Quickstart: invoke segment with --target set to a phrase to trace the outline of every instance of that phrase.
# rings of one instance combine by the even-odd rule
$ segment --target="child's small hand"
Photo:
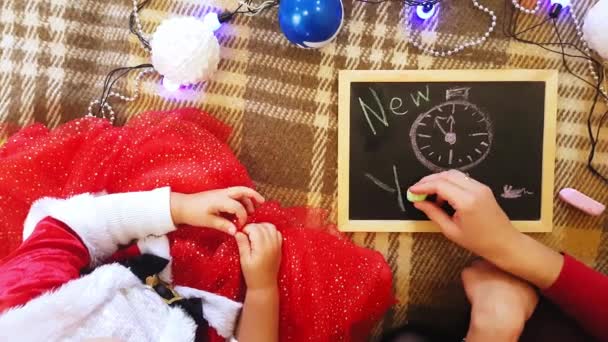
[[[241,265],[248,290],[269,289],[273,289],[277,287],[277,280],[281,257],[282,236],[280,232],[276,230],[274,225],[266,223],[247,225],[243,230],[247,235],[240,232],[235,235],[239,250]]]
[[[171,212],[175,225],[182,224],[212,228],[234,235],[237,229],[233,223],[221,214],[231,214],[237,217],[238,224],[242,226],[246,223],[248,213],[253,213],[255,209],[254,203],[260,204],[264,202],[264,198],[258,193],[252,189],[245,187],[234,187],[230,188],[210,191],[193,194],[189,194],[171,193]]]

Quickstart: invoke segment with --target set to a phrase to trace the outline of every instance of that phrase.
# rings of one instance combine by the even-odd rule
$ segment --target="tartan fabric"
[[[217,32],[222,49],[219,70],[212,81],[175,95],[163,94],[158,75],[144,77],[140,98],[131,104],[115,104],[120,124],[142,111],[191,106],[203,108],[235,128],[230,143],[266,197],[277,199],[288,205],[310,205],[331,209],[335,219],[337,179],[337,75],[339,69],[376,69],[561,68],[560,56],[507,38],[501,32],[504,3],[499,0],[484,0],[483,4],[494,10],[499,18],[497,29],[486,43],[451,57],[429,57],[407,43],[409,39],[420,39],[448,49],[484,32],[491,19],[464,0],[444,0],[435,19],[421,27],[399,1],[373,5],[346,0],[345,5],[345,23],[335,42],[322,50],[304,50],[289,44],[280,32],[275,8],[255,17],[239,16]],[[0,119],[3,135],[18,126],[38,121],[53,127],[86,113],[89,102],[100,94],[104,76],[113,68],[148,62],[148,56],[128,30],[129,1],[5,0],[0,5]],[[419,321],[457,332],[467,320],[466,301],[459,283],[459,273],[472,257],[437,234],[358,233],[350,235],[355,242],[383,252],[394,272],[398,302],[377,328],[375,334],[406,321]],[[575,187],[604,203],[608,202],[608,188],[586,169],[588,143],[585,122],[593,94],[592,89],[568,74],[562,68],[560,72],[555,192],[564,187]],[[589,217],[555,199],[554,233],[535,236],[555,248],[566,251],[604,272],[608,272],[608,218]],[[236,1],[152,0],[141,14],[144,31],[150,34],[163,18],[173,15],[201,15],[210,10],[234,9]],[[608,172],[608,138],[598,145],[597,163],[603,172]],[[562,16],[559,23],[567,40],[577,35],[571,21]],[[553,38],[552,27],[547,25],[529,35],[538,41]],[[592,0],[575,1],[575,10],[581,19]],[[133,92],[135,73],[119,86],[127,93]],[[573,60],[570,67],[578,73],[586,70],[585,62]],[[523,17],[522,25],[527,26],[541,19],[540,15]],[[548,13],[547,3],[539,13]]]

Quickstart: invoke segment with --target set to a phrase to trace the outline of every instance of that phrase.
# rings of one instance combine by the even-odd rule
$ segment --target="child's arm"
[[[175,229],[175,225],[184,224],[214,228],[227,231],[234,227],[231,222],[221,217],[222,212],[236,215],[241,224],[248,218],[246,212],[253,212],[255,204],[265,201],[260,194],[249,188],[237,187],[188,195],[171,193],[169,187],[150,191],[96,196],[84,194],[67,199],[44,198],[34,203],[24,225],[24,244],[0,262],[0,312],[14,306],[23,304],[43,293],[79,277],[79,272],[85,267],[107,260],[120,246],[151,235],[163,235]]]
[[[244,232],[248,234],[236,233],[236,238],[239,248],[242,268],[247,287],[247,291],[242,314],[237,334],[238,342],[276,342],[279,338],[279,303],[278,282],[277,278],[280,265],[282,238],[281,234],[272,224],[254,224],[246,226]]]
[[[45,217],[52,217],[64,223],[77,234],[89,251],[93,264],[98,264],[112,255],[121,246],[151,235],[162,236],[176,229],[176,225],[185,224],[200,227],[214,228],[233,234],[235,227],[230,221],[222,217],[223,213],[235,215],[240,225],[244,224],[247,217],[247,211],[252,212],[254,202],[260,203],[264,201],[261,195],[249,188],[237,187],[198,193],[189,195],[174,193],[166,186],[152,191],[121,193],[99,196],[84,194],[67,199],[44,198],[34,204],[25,222],[24,237],[29,236],[36,225]]]
[[[90,264],[90,258],[87,249],[72,230],[63,223],[51,218],[46,218],[37,224],[36,228],[29,238],[16,250],[0,261],[0,315],[6,310],[26,303],[30,300],[48,291],[56,288],[78,277],[81,270]]]

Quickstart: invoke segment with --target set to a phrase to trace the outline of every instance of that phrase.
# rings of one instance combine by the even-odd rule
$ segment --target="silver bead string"
[[[473,5],[478,9],[486,13],[491,17],[491,23],[487,30],[481,37],[476,40],[472,39],[449,50],[436,50],[428,45],[413,39],[411,41],[412,45],[413,45],[422,51],[428,54],[435,56],[440,56],[442,57],[451,55],[459,52],[465,49],[484,43],[490,35],[494,30],[496,26],[496,22],[497,18],[494,12],[487,7],[483,6],[476,0],[472,0]],[[410,7],[410,15],[413,15],[413,11],[415,11],[415,7]]]
[[[133,5],[132,14],[134,18],[135,24],[135,30],[136,28],[138,34],[146,40],[149,41],[149,38],[144,34],[142,26],[139,15],[138,8],[139,4],[138,0],[133,0],[132,3]],[[147,48],[144,44],[140,42],[145,51]]]
[[[238,1],[239,7],[243,7],[244,9],[238,11],[247,16],[254,16],[258,14],[268,8],[276,6],[278,2],[275,0],[267,0],[257,4],[252,3],[251,0],[242,0]]]
[[[139,88],[140,88],[141,80],[145,75],[154,71],[151,69],[147,69],[142,71],[136,76],[135,81],[134,91],[133,95],[129,97],[120,93],[112,91],[109,93],[107,98],[100,110],[101,117],[107,119],[112,123],[114,123],[116,116],[115,112],[112,106],[109,102],[110,98],[117,98],[123,101],[128,102],[133,102],[139,97],[140,93]],[[93,108],[100,105],[100,99],[96,99],[89,104],[87,113],[86,117],[97,117],[93,112]]]

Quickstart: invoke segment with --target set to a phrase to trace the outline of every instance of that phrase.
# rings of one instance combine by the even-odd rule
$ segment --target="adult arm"
[[[545,295],[581,325],[589,334],[602,341],[608,341],[608,325],[605,320],[608,316],[608,280],[605,276],[581,264],[568,256],[564,256],[539,242],[515,229],[504,212],[498,205],[491,189],[479,182],[458,171],[453,170],[425,177],[418,183],[411,187],[410,191],[416,194],[437,194],[440,200],[446,200],[455,210],[455,214],[451,217],[436,204],[428,201],[415,203],[416,207],[426,213],[429,218],[438,224],[443,234],[452,241],[484,258],[502,270],[529,282],[543,290]]]

